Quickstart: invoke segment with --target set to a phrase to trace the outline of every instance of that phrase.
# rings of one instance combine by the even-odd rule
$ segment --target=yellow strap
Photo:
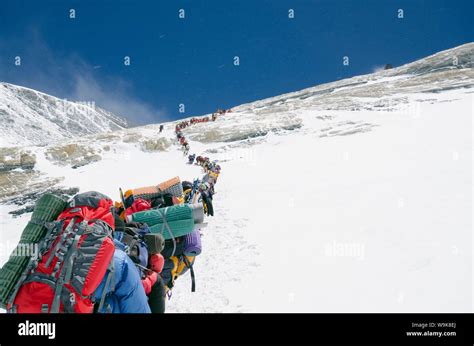
[[[177,257],[173,256],[170,258],[173,262],[173,268],[171,272],[173,284],[174,284],[174,280],[178,278],[182,273],[185,269],[187,267],[185,262]],[[193,264],[195,260],[195,256],[186,256],[186,257],[191,265]]]

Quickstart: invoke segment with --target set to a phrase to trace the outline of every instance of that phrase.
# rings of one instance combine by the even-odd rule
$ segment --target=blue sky
[[[45,0],[41,1],[2,0],[0,4],[0,80],[33,88],[63,98],[88,102],[95,101],[98,105],[129,118],[138,123],[156,122],[212,112],[218,107],[225,108],[343,78],[371,72],[387,63],[397,66],[448,48],[474,41],[472,18],[474,0],[292,0],[190,0],[134,1],[130,0],[90,1]],[[179,19],[179,9],[185,9],[185,19]],[[15,56],[21,56],[21,66],[15,66]],[[130,66],[124,66],[124,56],[130,56]],[[343,56],[349,56],[349,66],[343,66]],[[294,9],[294,19],[288,18],[288,9]],[[185,114],[179,113],[179,104],[185,104]],[[398,9],[403,9],[404,19],[398,19]],[[234,56],[239,56],[240,66],[234,66]],[[70,19],[70,8],[75,10],[76,18]]]

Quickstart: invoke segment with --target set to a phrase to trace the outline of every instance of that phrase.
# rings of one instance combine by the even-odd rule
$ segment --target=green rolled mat
[[[148,224],[153,234],[154,233],[162,233],[165,240],[170,239],[191,233],[193,232],[196,223],[202,223],[204,219],[204,210],[202,204],[184,204],[182,205],[176,205],[164,208],[147,210],[133,214],[127,217],[127,221],[142,222]],[[164,215],[167,223],[171,230],[171,235],[167,228],[163,229],[164,222],[163,217]]]
[[[165,240],[175,238],[192,233],[195,227],[194,219],[188,219],[186,220],[168,221],[168,225],[171,230],[172,235],[166,227],[163,228],[164,224],[156,224],[150,227],[151,233],[161,233]]]
[[[20,243],[36,243],[44,237],[47,231],[45,227],[37,224],[40,223],[54,221],[67,206],[67,202],[62,199],[61,198],[51,194],[45,194],[40,198],[36,204],[30,221],[25,228],[20,239]]]
[[[20,277],[30,261],[30,257],[20,256],[11,256],[5,264],[0,270],[0,307],[5,309],[7,306],[8,300],[14,289]]]
[[[16,284],[25,270],[31,258],[35,251],[34,244],[38,243],[45,235],[47,230],[43,225],[44,222],[50,222],[56,220],[60,213],[66,208],[67,204],[63,199],[51,194],[45,194],[36,203],[31,219],[23,231],[20,239],[20,243],[8,260],[0,270],[0,306],[5,308],[9,298]],[[31,249],[27,252],[25,249]]]
[[[157,209],[153,209],[132,214],[127,217],[127,221],[142,222],[147,224],[151,227],[157,224],[163,224],[163,216],[164,214],[168,223],[175,221],[184,220],[193,220],[193,209],[187,204],[182,205],[176,205],[168,207]]]

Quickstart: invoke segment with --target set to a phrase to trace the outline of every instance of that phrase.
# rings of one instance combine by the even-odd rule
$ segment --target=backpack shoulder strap
[[[114,262],[113,257],[109,265],[107,277],[102,293],[98,309],[96,310],[100,313],[102,310],[104,306],[107,296],[115,291],[115,273]],[[107,313],[112,313],[110,306],[111,305],[107,305],[106,308]]]
[[[188,260],[187,256],[184,255],[183,258],[184,262],[186,265],[190,270],[191,277],[192,283],[191,291],[194,292],[195,292],[196,288],[195,279],[195,275],[193,267],[193,264]]]
[[[160,209],[157,209],[158,212],[162,218],[163,222],[163,225],[160,233],[163,235],[165,228],[167,229],[172,238],[173,242],[173,251],[171,257],[176,253],[177,244],[176,243],[176,239],[173,232],[170,227],[167,220],[167,213],[168,209],[166,208],[162,208],[165,210],[161,211]]]

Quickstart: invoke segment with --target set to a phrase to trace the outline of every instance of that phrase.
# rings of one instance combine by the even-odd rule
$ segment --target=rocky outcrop
[[[93,148],[78,144],[74,143],[61,146],[57,146],[49,148],[46,152],[46,156],[48,159],[56,164],[63,165],[71,165],[72,168],[76,168],[95,162],[100,161],[102,157],[98,154],[96,152]]]
[[[253,119],[253,122],[243,123],[236,126],[233,121],[206,123],[205,127],[198,125],[185,130],[185,135],[191,139],[202,143],[221,142],[234,142],[264,136],[271,132],[277,133],[281,131],[291,131],[299,128],[303,125],[301,118],[286,113],[274,117],[274,121],[270,122],[267,117],[261,117]]]
[[[168,139],[162,137],[155,140],[150,139],[141,142],[141,149],[144,151],[148,152],[165,151],[170,147],[171,143]]]
[[[36,163],[36,157],[34,154],[27,150],[14,147],[9,148],[0,148],[0,172],[4,172],[9,171],[16,169],[20,169],[27,170],[33,169]]]

